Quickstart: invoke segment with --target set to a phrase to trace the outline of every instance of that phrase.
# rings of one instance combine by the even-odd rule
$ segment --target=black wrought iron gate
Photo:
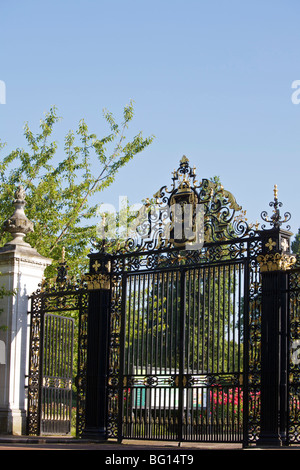
[[[86,339],[88,296],[88,289],[85,281],[77,284],[67,277],[66,263],[62,262],[59,267],[57,278],[48,285],[44,285],[31,297],[30,322],[30,350],[28,384],[28,400],[27,435],[71,434],[72,409],[76,409],[76,418],[74,412],[74,421],[77,420],[76,427],[78,434],[84,425],[85,379],[86,369],[86,351],[87,343]],[[75,384],[77,389],[77,399],[74,400],[74,390]]]
[[[51,313],[45,313],[40,317],[38,322],[33,320],[31,342],[36,342],[36,348],[31,350],[31,373],[29,379],[29,408],[31,412],[31,428],[35,427],[38,434],[59,434],[70,433],[71,429],[72,385],[73,357],[73,345],[74,319]],[[35,371],[35,381],[33,376]]]
[[[143,206],[124,240],[99,240],[96,251],[90,254],[90,270],[78,282],[68,278],[65,261],[61,263],[57,278],[32,296],[31,325],[31,352],[28,395],[28,432],[35,435],[44,432],[68,432],[70,423],[71,351],[71,321],[69,317],[73,315],[78,336],[75,336],[76,351],[77,436],[95,439],[146,439],[184,441],[241,442],[245,445],[279,445],[299,442],[300,393],[300,364],[297,349],[300,344],[299,315],[300,311],[299,272],[300,260],[291,254],[290,243],[292,233],[280,227],[289,219],[289,214],[280,215],[276,188],[274,192],[273,215],[269,218],[264,211],[261,217],[271,225],[270,229],[249,224],[233,196],[216,181],[203,179],[199,184],[187,159],[183,157],[178,170],[173,173],[171,188],[163,187]]]
[[[207,266],[180,267],[142,273],[132,273],[125,275],[121,332],[122,356],[120,375],[122,406],[118,433],[124,438],[141,438],[148,439],[210,441],[241,441],[243,433],[243,341],[245,314],[244,308],[245,276],[245,262],[239,261]]]
[[[256,442],[259,425],[260,382],[260,347],[261,283],[258,256],[262,251],[261,232],[248,225],[242,214],[236,215],[240,208],[232,195],[216,182],[205,180],[196,186],[194,170],[190,168],[187,159],[183,158],[178,169],[174,174],[171,189],[163,188],[155,194],[155,201],[145,205],[136,221],[132,237],[125,240],[124,244],[106,255],[110,262],[111,292],[107,396],[108,409],[107,424],[107,436],[121,440],[126,438],[189,441]],[[102,254],[91,254],[91,267],[100,264]]]

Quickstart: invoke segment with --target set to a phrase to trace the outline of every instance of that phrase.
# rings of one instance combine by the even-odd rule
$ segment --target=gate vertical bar
[[[44,311],[41,312],[40,323],[40,352],[39,373],[39,382],[38,403],[38,435],[42,434],[41,433],[42,411],[42,403],[43,381],[43,375],[44,353],[44,329],[45,315]]]
[[[250,290],[250,264],[249,260],[250,252],[250,245],[248,241],[247,246],[247,258],[244,267],[245,272],[244,275],[244,300],[243,331],[244,329],[243,342],[244,346],[243,351],[243,415],[243,447],[247,447],[249,440],[248,434],[249,432],[249,365],[249,357],[250,339],[249,326]]]
[[[87,324],[88,314],[87,306],[88,302],[88,294],[86,290],[85,292],[79,295],[79,313],[78,336],[78,340],[77,353],[78,357],[77,372],[77,376],[75,380],[75,383],[77,391],[76,418],[76,435],[80,437],[85,425],[85,413],[86,391],[86,373],[87,351],[87,332],[88,328]]]
[[[183,441],[183,435],[184,413],[185,413],[184,406],[184,390],[183,379],[185,370],[186,352],[185,350],[186,346],[185,336],[186,332],[186,272],[183,268],[180,271],[180,336],[179,367],[179,384],[178,382],[179,390],[178,417],[178,441],[181,442]]]
[[[42,376],[43,359],[44,311],[44,299],[39,296],[31,297],[31,311],[30,340],[29,376],[28,395],[27,435],[40,435],[41,427],[41,408]]]
[[[288,281],[289,277],[287,272],[282,272],[280,276],[280,287],[281,295],[280,299],[281,305],[280,332],[280,346],[281,352],[280,375],[280,405],[279,403],[280,411],[280,436],[281,440],[284,445],[288,445],[288,423],[287,419],[288,411],[288,376],[289,356],[288,335],[289,313],[289,308]]]
[[[127,287],[127,274],[123,272],[122,281],[122,293],[121,314],[120,337],[120,350],[119,367],[118,390],[118,413],[117,432],[118,442],[121,443],[123,436],[123,430],[124,408],[124,392],[123,394],[124,386],[125,358],[126,329],[127,318],[126,311]],[[128,357],[127,364],[127,368],[126,373],[128,373],[128,365],[131,363]],[[128,400],[128,393],[126,390],[126,396]],[[128,333],[128,339],[131,337]],[[129,346],[128,349],[129,352]]]

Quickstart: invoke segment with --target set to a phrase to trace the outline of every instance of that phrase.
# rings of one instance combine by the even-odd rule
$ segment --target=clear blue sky
[[[90,130],[101,136],[108,132],[101,114],[104,106],[118,116],[131,98],[135,101],[135,118],[130,135],[142,130],[145,136],[155,134],[155,143],[122,170],[113,186],[101,195],[99,202],[118,204],[118,197],[126,195],[131,203],[139,202],[171,180],[171,174],[184,153],[196,167],[199,179],[218,175],[223,183],[247,212],[250,221],[260,220],[260,211],[271,210],[268,205],[273,196],[273,185],[277,183],[284,210],[292,212],[291,226],[294,234],[300,226],[299,194],[300,106],[292,103],[292,82],[300,79],[300,0],[183,0],[59,0],[44,1],[38,0],[2,0],[0,4],[0,79],[6,83],[6,104],[0,104],[0,140],[7,142],[7,150],[24,146],[23,125],[26,120],[34,130],[38,130],[39,120],[51,105],[56,105],[63,120],[56,131],[62,152],[64,134],[70,129],[75,129],[80,119],[85,118]]]

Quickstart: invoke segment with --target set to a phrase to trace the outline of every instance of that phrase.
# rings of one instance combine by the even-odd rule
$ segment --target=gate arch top
[[[218,180],[204,179],[198,183],[195,167],[191,167],[187,156],[182,156],[178,169],[173,171],[171,185],[161,187],[150,200],[148,197],[129,228],[128,237],[124,240],[107,239],[104,237],[96,243],[96,248],[116,255],[137,252],[170,249],[193,250],[198,249],[205,243],[231,240],[250,234],[254,226],[248,224],[245,217],[246,213],[238,203],[232,193],[225,190]]]

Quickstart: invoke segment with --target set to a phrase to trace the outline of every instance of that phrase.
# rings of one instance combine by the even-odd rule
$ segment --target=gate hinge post
[[[90,271],[86,279],[89,292],[88,319],[87,368],[86,402],[85,417],[85,427],[82,434],[83,438],[99,441],[107,440],[107,430],[108,374],[109,338],[110,314],[110,298],[111,294],[110,287],[111,255],[104,253],[90,254]]]
[[[297,259],[290,252],[290,241],[292,233],[277,227],[272,229],[261,232],[262,251],[257,259],[260,266],[262,288],[261,334],[261,400],[260,435],[257,442],[257,446],[281,446],[285,442],[287,433],[287,409],[288,405],[287,384],[288,353],[287,336],[288,313],[287,302],[287,291],[286,286],[288,271]]]

